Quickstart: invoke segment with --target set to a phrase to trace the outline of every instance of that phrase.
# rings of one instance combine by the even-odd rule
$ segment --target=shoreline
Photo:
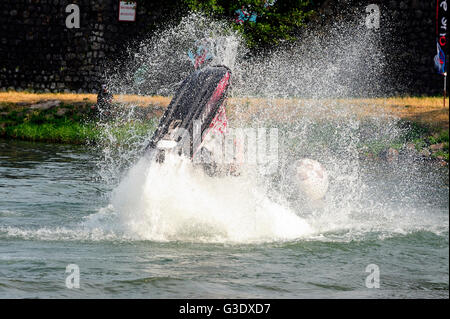
[[[96,104],[96,94],[39,94],[19,92],[0,92],[0,137],[7,139],[73,144],[95,144],[101,136],[101,129],[97,122],[97,115],[93,108]],[[360,151],[363,156],[370,159],[378,158],[391,161],[406,153],[448,165],[449,159],[449,134],[448,107],[442,108],[442,98],[407,98],[365,99],[346,99],[330,100],[334,108],[338,108],[342,105],[351,105],[352,112],[363,121],[382,113],[399,118],[398,124],[407,128],[408,136],[397,143],[373,144],[361,145]],[[118,136],[125,136],[130,128],[144,135],[156,127],[158,121],[170,101],[170,97],[160,97],[119,96],[115,95],[113,103],[118,114],[130,105],[134,105],[134,120],[117,124],[115,129]],[[262,120],[271,120],[281,108],[288,111],[284,113],[302,115],[303,110],[300,106],[312,102],[308,100],[284,99],[230,98],[228,104],[230,120],[237,117],[245,123],[254,114],[264,114]],[[236,114],[236,105],[246,105],[246,114]],[[295,113],[291,113],[295,108]]]

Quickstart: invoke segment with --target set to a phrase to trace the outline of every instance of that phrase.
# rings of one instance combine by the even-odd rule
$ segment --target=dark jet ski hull
[[[146,154],[156,154],[158,161],[164,161],[164,153],[170,149],[186,156],[192,159],[197,147],[201,144],[201,138],[212,122],[224,100],[230,84],[231,72],[226,66],[209,66],[196,71],[184,80],[176,92],[164,114],[146,149]]]

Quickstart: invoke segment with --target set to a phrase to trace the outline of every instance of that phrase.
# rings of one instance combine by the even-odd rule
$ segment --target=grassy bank
[[[95,142],[98,136],[97,128],[94,125],[75,123],[69,122],[57,123],[46,123],[42,124],[28,123],[23,123],[13,126],[7,127],[4,133],[4,136],[12,138],[33,141],[39,141],[63,143],[78,144],[82,144],[90,141]]]
[[[42,141],[68,143],[80,144],[90,140],[94,140],[97,134],[94,122],[89,121],[90,106],[88,104],[76,105],[61,103],[58,108],[54,107],[46,110],[33,109],[28,105],[20,104],[23,103],[2,102],[0,105],[0,135],[7,138],[14,138],[33,141]]]
[[[75,144],[93,144],[97,143],[104,133],[104,123],[99,123],[96,112],[91,107],[94,103],[87,101],[82,102],[63,102],[56,106],[46,109],[33,108],[42,104],[33,104],[29,105],[23,102],[14,103],[10,102],[0,102],[0,137],[33,141],[62,143]],[[131,134],[138,135],[146,135],[156,127],[156,116],[152,116],[152,119],[142,120],[136,119],[132,121],[119,121],[109,124],[110,133],[118,142],[131,140]]]
[[[316,112],[314,106],[315,100],[285,99],[229,98],[227,111],[232,122],[237,119],[243,124],[256,115],[263,123],[288,123],[297,117],[308,116],[322,122],[317,128],[317,136],[313,139],[318,143],[325,136],[329,143],[333,129],[333,121],[342,116],[348,116],[348,112],[339,112],[340,107],[344,110],[351,110],[351,114],[361,119],[361,130],[370,125],[371,119],[381,116],[399,118],[398,125],[405,132],[395,140],[388,139],[371,142],[359,145],[360,151],[370,157],[379,157],[388,152],[402,151],[406,148],[413,149],[421,156],[449,162],[449,114],[448,107],[444,108],[440,97],[414,98],[401,98],[325,100],[319,102],[334,112]],[[96,96],[92,94],[35,94],[20,92],[0,92],[0,137],[27,140],[79,144],[98,142],[104,132],[101,124],[97,122],[95,111],[92,107],[96,102]],[[116,95],[114,100],[120,113],[129,110],[129,105],[136,105],[132,121],[125,118],[109,126],[115,139],[125,141],[133,136],[145,135],[154,129],[164,109],[170,103],[170,97],[148,97]],[[55,102],[55,106],[45,107],[42,104]],[[327,126],[331,133],[327,135]]]
[[[434,126],[426,125],[420,123],[407,121],[400,121],[397,125],[404,128],[404,133],[388,143],[376,142],[361,144],[360,147],[364,154],[370,157],[387,157],[392,156],[393,152],[401,152],[406,153],[414,151],[422,157],[426,158],[435,159],[441,161],[449,162],[449,130],[447,129]]]

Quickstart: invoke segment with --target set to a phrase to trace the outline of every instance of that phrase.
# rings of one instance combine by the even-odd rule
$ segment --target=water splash
[[[172,28],[159,31],[151,37],[139,43],[136,47],[130,48],[129,60],[120,65],[120,71],[109,76],[109,88],[118,93],[126,93],[150,95],[161,95],[168,96],[174,93],[179,84],[194,70],[188,53],[196,50],[195,45],[200,42],[207,44],[212,58],[210,62],[215,65],[225,65],[235,70],[235,62],[242,59],[248,51],[242,44],[244,39],[227,23],[210,19],[203,15],[196,13],[183,18],[179,25]]]
[[[172,157],[168,157],[164,164],[151,164],[143,158],[129,172],[127,176],[114,191],[109,209],[115,216],[114,225],[119,225],[117,230],[131,237],[148,240],[194,240],[212,242],[247,242],[295,239],[306,235],[312,231],[308,224],[291,211],[268,199],[257,185],[253,184],[248,176],[217,178],[206,175],[200,168],[194,168],[189,160]],[[88,225],[105,225],[98,218],[106,215],[104,211],[98,215],[90,216]]]
[[[214,45],[213,64],[225,64],[233,70],[233,84],[230,94],[229,111],[233,127],[277,127],[280,133],[278,173],[262,176],[255,167],[248,166],[240,177],[211,178],[185,160],[171,159],[162,165],[149,163],[138,157],[151,133],[138,135],[131,132],[127,146],[120,146],[111,131],[111,124],[105,124],[103,141],[100,145],[104,156],[101,175],[116,187],[110,197],[110,205],[88,217],[83,226],[89,231],[113,232],[130,239],[165,241],[169,240],[215,242],[258,242],[303,239],[337,240],[360,239],[373,232],[386,236],[421,230],[441,232],[448,231],[448,216],[435,207],[431,210],[426,206],[433,201],[431,190],[423,194],[417,184],[433,177],[419,168],[414,174],[395,165],[381,168],[398,177],[391,179],[387,176],[373,178],[373,163],[361,162],[361,146],[380,141],[386,143],[397,139],[404,133],[396,125],[396,119],[381,113],[371,117],[361,117],[349,98],[356,96],[373,96],[389,91],[385,61],[378,36],[358,23],[336,24],[324,30],[306,32],[298,43],[271,52],[249,57],[243,39],[231,29],[228,23],[193,14],[185,18],[178,26],[165,30],[142,42],[126,64],[127,72],[111,77],[109,87],[117,93],[130,93],[171,95],[181,81],[193,70],[188,53],[197,40],[208,38]],[[330,181],[329,191],[318,208],[300,196],[290,173],[293,163],[304,157],[316,159],[326,168]],[[121,118],[126,123],[134,120],[134,108],[128,108]],[[412,198],[408,206],[395,205],[405,197]],[[404,162],[403,166],[417,168],[414,163]],[[407,193],[411,188],[414,192],[412,197]],[[403,185],[396,185],[402,179]]]

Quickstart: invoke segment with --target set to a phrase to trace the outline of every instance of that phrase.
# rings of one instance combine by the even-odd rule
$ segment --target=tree
[[[225,18],[233,21],[234,28],[242,32],[250,48],[269,47],[280,43],[280,41],[286,40],[290,41],[295,39],[295,34],[305,25],[306,21],[313,13],[312,9],[313,5],[312,0],[224,0],[184,0],[189,9],[195,11],[200,11],[218,18]]]

